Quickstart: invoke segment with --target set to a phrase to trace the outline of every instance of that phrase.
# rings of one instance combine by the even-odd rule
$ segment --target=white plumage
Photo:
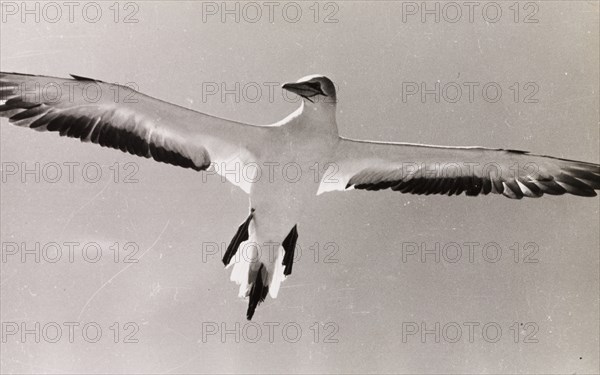
[[[314,196],[323,192],[353,189],[377,190],[390,188],[403,193],[460,195],[501,194],[510,198],[539,197],[544,194],[594,196],[600,187],[600,165],[531,154],[521,151],[472,147],[452,147],[350,140],[339,136],[336,120],[336,94],[334,85],[327,77],[316,75],[305,77],[294,83],[287,83],[282,87],[303,97],[301,107],[278,123],[262,126],[249,125],[212,116],[161,101],[124,87],[118,89],[133,101],[112,101],[114,88],[103,82],[77,76],[67,79],[0,72],[0,116],[9,118],[10,123],[40,131],[49,131],[163,162],[200,171],[212,167],[250,195],[251,212],[233,239],[223,260],[227,266],[232,266],[231,280],[240,285],[240,296],[249,298],[248,319],[252,318],[255,308],[269,293],[275,299],[282,282],[291,272],[297,234],[296,227],[300,214]],[[74,87],[67,97],[49,100],[43,92],[44,88],[53,85]],[[84,85],[94,84],[101,93],[100,100],[92,102],[85,98]],[[231,171],[246,171],[249,165],[257,172],[251,175],[233,176]],[[273,165],[278,167],[278,173],[271,173]]]

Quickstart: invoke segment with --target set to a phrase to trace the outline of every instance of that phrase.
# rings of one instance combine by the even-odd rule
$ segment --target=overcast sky
[[[269,297],[257,310],[254,320],[263,331],[257,343],[251,343],[256,327],[245,323],[245,307],[218,256],[207,252],[209,243],[227,244],[247,214],[248,198],[241,190],[214,177],[44,133],[12,127],[3,119],[0,127],[2,168],[19,167],[18,175],[7,175],[1,186],[1,230],[4,256],[1,266],[2,322],[71,322],[98,322],[105,336],[95,345],[76,337],[74,342],[34,343],[11,336],[1,349],[3,372],[38,373],[137,372],[166,373],[262,372],[429,373],[590,373],[598,372],[599,302],[599,199],[568,196],[515,200],[500,197],[420,197],[388,191],[323,194],[298,225],[301,255],[275,301]],[[238,22],[223,13],[222,3],[145,2],[115,9],[103,2],[100,21],[93,23],[94,9],[76,7],[71,24],[65,7],[56,23],[54,10],[41,8],[39,24],[30,16],[22,22],[20,9],[4,8],[0,39],[2,71],[61,76],[71,73],[117,83],[134,82],[143,93],[206,113],[255,124],[274,123],[299,105],[283,95],[279,84],[313,73],[327,74],[338,86],[338,122],[341,135],[372,140],[510,148],[599,163],[599,7],[592,1],[522,3],[498,2],[482,16],[483,3],[474,9],[471,23],[468,7],[460,2],[462,14],[440,6],[440,23],[421,11],[419,3],[404,4],[383,1],[320,4],[318,13],[312,2],[276,3],[271,24],[266,4],[257,3],[263,13],[239,5]],[[7,256],[7,243],[43,244],[78,242],[73,263],[64,257],[56,263],[20,261],[20,254]],[[407,255],[411,243],[443,246],[454,242],[462,245],[462,258],[456,262]],[[64,176],[55,183],[48,182],[51,163],[75,164],[73,184]],[[408,328],[447,326],[447,336],[404,336]],[[433,88],[439,80],[441,95],[437,104],[432,95],[403,95],[403,86]],[[82,244],[98,243],[105,252],[96,264],[81,257]],[[494,243],[503,251],[495,264],[482,256],[482,245]],[[488,322],[503,329],[497,343],[490,343],[481,330]],[[138,328],[138,343],[122,344],[127,322]],[[23,184],[20,167],[33,168],[40,163],[40,183],[29,176]],[[134,264],[122,262],[129,241],[139,248]],[[84,180],[89,167],[99,165],[102,176],[96,183]],[[221,339],[221,328],[235,330],[237,321],[242,336],[237,344],[233,333]],[[118,321],[121,336],[115,345],[110,326]],[[464,243],[477,242],[472,263]],[[110,245],[118,242],[120,260],[115,263]],[[239,92],[221,97],[223,87],[233,89],[238,82]],[[462,337],[452,344],[455,325],[462,327]],[[475,322],[473,343],[469,342],[468,322]],[[453,101],[456,86],[462,89],[462,98]],[[492,89],[500,88],[503,96],[495,101]],[[274,343],[269,342],[269,323],[274,327]],[[294,344],[295,327],[303,330]],[[481,87],[493,87],[484,96]],[[472,101],[467,87],[474,87]]]

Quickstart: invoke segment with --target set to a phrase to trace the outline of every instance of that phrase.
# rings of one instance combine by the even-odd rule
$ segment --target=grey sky
[[[133,322],[139,326],[138,344],[115,344],[110,338],[93,344],[10,342],[2,346],[2,371],[26,373],[149,372],[153,373],[276,372],[415,373],[593,373],[598,371],[599,257],[599,199],[566,196],[516,201],[500,197],[421,197],[390,192],[359,191],[323,194],[298,226],[302,256],[275,300],[269,299],[258,308],[255,319],[264,336],[255,344],[229,335],[223,344],[219,333],[202,340],[208,326],[245,327],[245,307],[218,256],[203,254],[203,243],[228,243],[248,211],[247,196],[239,189],[214,177],[170,166],[48,134],[12,127],[2,120],[0,159],[5,163],[99,163],[103,175],[99,183],[86,182],[76,168],[75,182],[37,183],[13,177],[2,183],[1,235],[3,243],[98,242],[106,252],[100,261],[21,262],[14,256],[1,264],[2,322],[98,322],[111,339],[110,324]],[[599,2],[539,2],[534,24],[521,22],[534,9],[521,6],[517,24],[511,2],[497,2],[504,12],[498,23],[486,23],[477,9],[472,23],[465,16],[457,22],[420,22],[418,15],[403,15],[399,2],[337,2],[326,10],[322,4],[316,24],[311,2],[297,2],[304,14],[296,24],[287,21],[276,8],[274,24],[263,17],[257,22],[220,22],[220,14],[203,19],[201,2],[139,2],[136,23],[114,23],[109,3],[102,3],[103,19],[93,24],[75,14],[75,22],[23,22],[15,15],[1,22],[1,70],[60,76],[72,73],[117,83],[133,82],[146,94],[213,115],[259,124],[275,122],[296,108],[276,86],[270,103],[267,86],[319,72],[338,84],[338,125],[343,136],[376,140],[511,148],[598,163]],[[472,264],[465,253],[459,262],[401,259],[407,243],[446,244],[452,242],[496,243],[504,250],[498,263],[484,260],[479,246]],[[459,323],[463,336],[456,344],[413,335],[402,343],[403,323]],[[441,86],[454,82],[466,90],[458,103],[414,95],[402,100],[402,82],[433,87],[438,79]],[[478,89],[470,104],[464,82],[497,83],[504,94],[497,103],[487,102]],[[109,245],[131,242],[139,245],[138,264],[114,263]],[[465,322],[498,323],[503,331],[497,344],[485,341],[479,327],[471,344]],[[251,92],[234,96],[207,95],[207,87],[234,87],[237,81],[242,88],[262,87],[261,99],[253,103]],[[510,327],[516,322],[535,323],[537,343],[522,343],[528,331],[520,331],[516,344]],[[282,325],[296,323],[303,331],[297,344],[282,337]],[[523,263],[525,243],[536,243],[538,263]],[[135,183],[123,183],[129,162],[136,163]],[[277,321],[274,344],[269,342],[267,325]],[[337,246],[336,263],[323,262],[333,247]],[[324,337],[335,328],[337,343],[323,343]],[[334,10],[337,23],[323,23],[323,17]],[[524,103],[526,95],[534,91],[538,103]],[[313,324],[320,321],[320,337],[315,341]],[[520,250],[518,264],[513,261],[515,242]],[[514,101],[515,83],[519,84],[518,104]],[[115,162],[121,175],[113,182]],[[131,10],[120,8],[119,21]]]

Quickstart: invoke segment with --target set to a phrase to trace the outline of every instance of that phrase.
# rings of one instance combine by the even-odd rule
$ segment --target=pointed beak
[[[327,96],[321,89],[318,83],[301,82],[299,83],[286,83],[282,85],[282,89],[289,91],[305,98],[309,98],[314,96],[319,95]]]

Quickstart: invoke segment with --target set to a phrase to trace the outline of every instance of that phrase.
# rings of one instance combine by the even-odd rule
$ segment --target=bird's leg
[[[297,225],[295,225],[282,243],[285,253],[283,258],[284,274],[286,276],[290,275],[292,271],[293,260],[294,256],[294,252],[298,235],[297,229]]]
[[[239,247],[242,242],[248,240],[249,236],[249,226],[253,216],[254,210],[252,207],[250,213],[246,220],[239,227],[231,242],[227,248],[226,252],[222,260],[225,266],[228,266],[235,255]]]

